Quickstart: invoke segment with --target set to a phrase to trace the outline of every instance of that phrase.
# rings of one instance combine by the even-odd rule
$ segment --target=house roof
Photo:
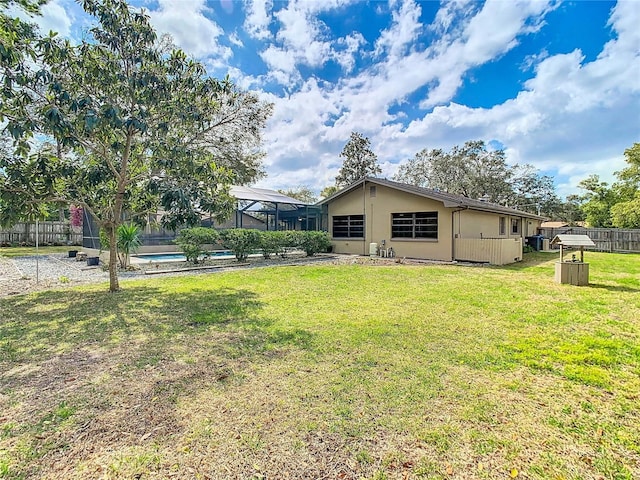
[[[434,200],[441,201],[445,207],[452,208],[464,208],[495,213],[501,213],[508,215],[544,220],[544,217],[533,214],[486,201],[473,199],[463,196],[402,183],[379,178],[365,177],[319,202],[318,206],[327,203],[344,194],[362,186],[364,182],[373,183]]]
[[[558,221],[550,221],[546,222],[543,222],[541,225],[542,228],[560,228],[568,226],[568,222]]]

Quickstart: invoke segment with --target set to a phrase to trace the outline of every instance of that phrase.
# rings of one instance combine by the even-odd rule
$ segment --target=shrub
[[[200,258],[206,259],[210,254],[202,248],[206,244],[213,244],[218,240],[219,236],[218,232],[212,228],[204,227],[195,227],[181,230],[178,235],[175,242],[183,252],[187,260],[195,264],[199,262]]]
[[[140,237],[141,232],[139,227],[132,223],[119,225],[116,231],[116,248],[118,256],[119,264],[121,268],[128,268],[129,262],[130,254],[135,252],[142,244]],[[108,234],[104,229],[100,229],[99,233],[100,247],[100,252],[110,249],[110,240]]]
[[[261,235],[259,230],[251,229],[229,229],[222,232],[222,237],[225,248],[231,249],[234,253],[238,261],[245,261],[250,253],[261,248]]]
[[[126,268],[129,266],[130,254],[136,252],[142,244],[140,237],[141,232],[139,227],[132,223],[127,224],[121,224],[117,230],[117,249],[121,267]]]
[[[319,231],[303,231],[297,232],[298,236],[298,246],[303,250],[304,250],[307,256],[312,256],[321,252],[326,252],[328,248],[331,244],[329,236],[327,232]]]
[[[271,255],[280,253],[282,246],[282,237],[278,231],[260,231],[260,249],[262,254],[265,259],[269,259]]]
[[[300,233],[303,232],[288,230],[290,231],[282,231],[276,232],[280,240],[280,248],[278,253],[282,258],[286,258],[287,253],[287,249],[294,248],[298,248],[300,244]]]

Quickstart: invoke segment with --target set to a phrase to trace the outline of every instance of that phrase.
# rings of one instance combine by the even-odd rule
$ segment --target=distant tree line
[[[483,141],[468,141],[462,146],[454,146],[449,152],[442,149],[423,150],[401,166],[393,178],[397,181],[450,193],[462,195],[469,198],[480,199],[550,217],[558,216],[562,202],[556,194],[552,177],[540,174],[532,165],[507,165],[505,152],[501,149],[489,150]]]
[[[578,186],[583,190],[584,194],[568,196],[568,201],[572,203],[581,211],[588,226],[606,228],[613,227],[635,229],[640,228],[640,143],[635,143],[632,147],[625,150],[624,155],[628,166],[615,174],[618,180],[609,186],[607,182],[600,181],[599,175],[592,175],[580,182]]]
[[[640,144],[636,143],[624,152],[628,167],[616,173],[618,181],[610,186],[596,175],[589,176],[578,185],[585,193],[578,195],[569,195],[564,202],[557,196],[552,176],[541,174],[533,165],[507,165],[505,152],[501,149],[488,149],[483,140],[465,142],[463,146],[455,146],[448,151],[441,149],[423,149],[412,158],[401,164],[393,180],[404,183],[487,201],[534,213],[553,220],[564,221],[571,225],[582,223],[594,227],[640,228]],[[372,151],[369,139],[357,132],[352,132],[351,136],[340,155],[344,160],[334,185],[326,186],[319,195],[324,198],[334,194],[342,188],[366,176],[375,176],[381,173],[376,154]],[[292,197],[298,192],[292,190]]]

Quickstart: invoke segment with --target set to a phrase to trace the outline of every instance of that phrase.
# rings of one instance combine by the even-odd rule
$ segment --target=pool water
[[[139,254],[131,256],[143,261],[157,262],[180,261],[186,261],[185,255],[181,253],[164,253],[160,254]],[[210,257],[233,257],[233,251],[215,251],[213,252],[209,252]]]

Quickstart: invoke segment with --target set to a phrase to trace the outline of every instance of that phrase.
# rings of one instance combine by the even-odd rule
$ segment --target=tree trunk
[[[109,246],[110,253],[109,260],[109,279],[110,283],[109,290],[111,292],[115,292],[120,290],[117,269],[117,262],[118,258],[117,254],[116,235],[116,231],[115,226],[111,225],[107,227],[110,245]]]

